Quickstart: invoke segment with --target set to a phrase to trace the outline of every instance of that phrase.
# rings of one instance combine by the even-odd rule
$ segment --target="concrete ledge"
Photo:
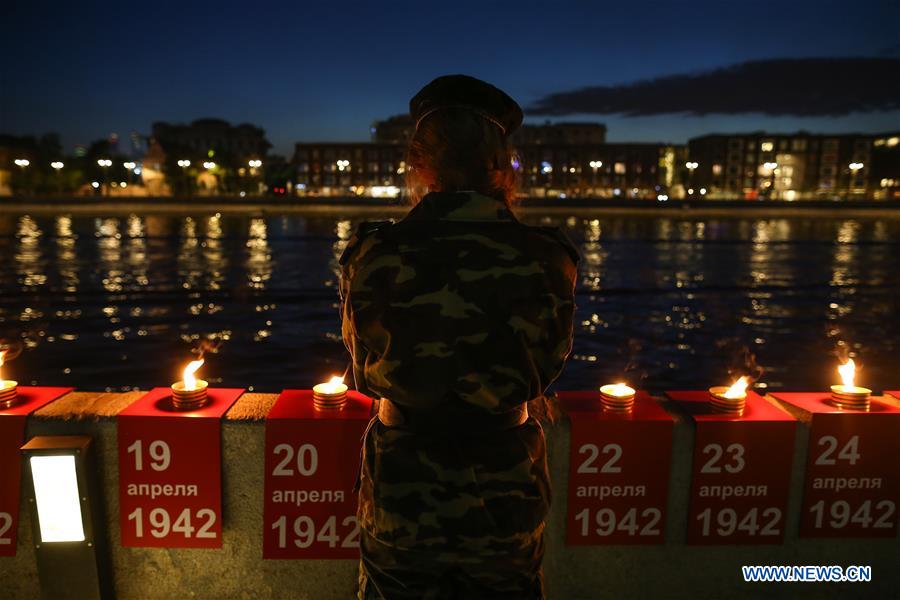
[[[570,427],[566,418],[545,426],[554,491],[554,504],[547,524],[545,570],[549,598],[584,599],[603,597],[727,598],[800,598],[895,597],[900,587],[900,541],[893,539],[814,540],[797,538],[798,512],[809,425],[801,420],[797,438],[785,543],[779,546],[684,546],[694,429],[691,421],[675,413],[666,544],[658,546],[567,547],[564,542]],[[29,417],[25,438],[41,434],[81,434],[92,435],[105,512],[117,598],[269,598],[334,599],[355,597],[357,561],[262,561],[264,418],[277,398],[274,394],[245,393],[226,415],[222,427],[223,463],[223,548],[219,550],[124,548],[120,545],[118,518],[118,476],[116,422],[113,417],[144,392],[117,394],[73,392]],[[796,584],[744,584],[739,567],[746,564],[872,566],[872,583]],[[8,598],[34,598],[40,596],[29,515],[23,509],[20,519],[18,552],[14,558],[0,558],[0,588]],[[674,413],[676,407],[664,401],[663,406]]]

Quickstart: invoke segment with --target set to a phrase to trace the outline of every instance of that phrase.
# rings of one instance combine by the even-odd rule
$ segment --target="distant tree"
[[[277,155],[270,155],[263,166],[263,180],[270,194],[276,188],[286,188],[288,183],[294,180],[296,169],[296,165],[286,160],[285,157]]]

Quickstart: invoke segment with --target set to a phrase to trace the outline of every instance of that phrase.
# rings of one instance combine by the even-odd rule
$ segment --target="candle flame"
[[[187,391],[195,390],[197,385],[197,381],[194,375],[195,373],[204,363],[204,359],[201,359],[190,362],[184,370],[183,377],[184,389]]]
[[[608,389],[608,392],[616,396],[627,396],[632,394],[634,390],[624,383],[620,382],[613,385]]]
[[[843,383],[846,388],[851,388],[855,386],[854,380],[855,378],[855,364],[853,359],[848,359],[847,363],[838,366],[838,371]]]
[[[742,376],[727,389],[723,395],[725,398],[732,399],[738,399],[742,398],[746,395],[746,391],[749,384],[746,376]]]
[[[4,364],[4,358],[8,350],[0,350],[0,366],[1,368]],[[2,373],[2,369],[0,369],[0,384],[4,383],[3,382]]]
[[[323,392],[326,393],[337,393],[339,386],[343,385],[343,376],[334,376],[326,383],[320,384]]]

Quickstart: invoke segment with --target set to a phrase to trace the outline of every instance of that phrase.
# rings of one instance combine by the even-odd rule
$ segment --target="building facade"
[[[293,161],[297,171],[295,189],[298,196],[345,196],[352,195],[382,197],[397,197],[404,186],[406,145],[398,143],[361,142],[357,143],[325,143],[296,143]]]
[[[235,166],[245,166],[249,160],[264,159],[271,145],[266,139],[264,130],[251,124],[232,125],[226,121],[218,119],[200,119],[187,124],[172,124],[164,122],[155,122],[152,127],[152,140],[156,141],[168,155],[177,156],[182,159],[199,160],[205,158],[214,159],[218,158],[219,162],[233,162]]]
[[[513,166],[519,173],[519,195],[542,197],[590,197],[655,198],[660,195],[665,196],[678,180],[675,165],[684,160],[686,148],[661,144],[605,143],[606,127],[599,123],[548,123],[540,125],[524,125],[511,139],[516,152]],[[297,143],[293,160],[297,170],[296,190],[299,195],[339,196],[344,195],[395,196],[404,188],[406,146],[415,126],[410,116],[401,115],[373,123],[371,130],[373,141],[366,143]]]
[[[550,198],[587,197],[655,198],[668,195],[673,184],[674,166],[684,158],[684,148],[655,144],[585,144],[579,145],[527,144],[517,147],[513,165],[519,176],[519,195]],[[293,161],[297,171],[295,188],[298,195],[397,197],[405,185],[406,145],[397,143],[296,143]]]
[[[691,139],[688,144],[688,159],[683,165],[682,174],[688,196],[697,196],[702,188],[708,198],[769,199],[795,200],[809,199],[870,198],[887,197],[891,188],[881,185],[881,180],[890,183],[897,171],[892,166],[892,148],[896,148],[897,135],[847,134],[814,134],[803,132],[792,134],[773,134],[756,132],[745,134],[714,134]],[[894,146],[888,145],[893,138]]]

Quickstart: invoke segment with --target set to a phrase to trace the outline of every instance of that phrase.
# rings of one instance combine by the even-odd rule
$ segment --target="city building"
[[[223,164],[227,161],[233,162],[235,166],[244,166],[251,159],[263,159],[271,145],[267,140],[263,129],[250,124],[231,125],[226,121],[218,119],[198,119],[187,125],[157,122],[152,125],[152,139],[156,141],[167,155],[176,155],[180,158],[194,160],[206,158],[216,159]]]
[[[657,144],[605,144],[606,126],[599,123],[546,123],[538,125],[525,125],[513,135],[512,142],[516,151],[515,168],[520,172],[520,195],[543,197],[594,196],[657,198],[661,193],[664,197],[676,181],[674,165],[684,161],[684,148]],[[297,143],[293,160],[297,168],[297,193],[303,195],[361,195],[394,196],[404,188],[406,145],[416,125],[408,115],[400,115],[372,123],[372,143]]]
[[[514,146],[535,145],[580,145],[603,144],[606,140],[606,126],[600,123],[590,122],[572,122],[552,123],[548,121],[542,124],[524,124],[512,134],[511,141]],[[370,130],[373,142],[407,144],[415,128],[415,122],[407,113],[374,122]]]
[[[415,128],[415,123],[412,117],[408,114],[400,114],[373,123],[370,130],[372,142],[390,144],[407,144],[413,133]]]
[[[337,196],[362,195],[378,197],[397,197],[404,185],[406,145],[398,143],[364,142],[352,143],[339,143],[326,142],[322,143],[296,143],[293,159],[297,171],[295,188],[297,195]]]
[[[667,197],[678,182],[674,177],[676,173],[674,167],[685,154],[683,147],[650,143],[603,143],[599,144],[521,144],[517,149],[521,179],[520,195],[536,197],[599,197],[648,198]]]
[[[540,197],[590,197],[655,198],[660,194],[665,195],[673,183],[673,166],[684,158],[684,150],[677,147],[654,144],[592,144],[588,145],[530,144],[517,147],[514,166],[520,173],[520,195]],[[297,168],[296,185],[297,194],[329,196],[358,195],[381,197],[396,197],[405,186],[406,144],[392,143],[296,143],[293,161]]]
[[[699,195],[702,188],[708,198],[779,199],[790,200],[811,199],[863,198],[886,194],[879,190],[881,179],[890,180],[898,178],[896,168],[892,169],[888,141],[897,137],[866,134],[813,134],[801,131],[793,134],[771,134],[763,132],[740,134],[713,134],[691,139],[688,144],[688,159],[683,165],[683,176],[689,197]],[[879,159],[873,164],[873,155],[876,139],[881,139]],[[875,164],[882,175],[875,179]]]
[[[869,184],[873,197],[877,199],[891,199],[900,200],[900,131],[895,131],[878,136],[874,139],[871,154],[871,168],[869,172]]]
[[[606,126],[600,123],[592,122],[570,122],[552,123],[548,121],[542,124],[525,124],[512,134],[511,141],[515,146],[548,145],[578,145],[582,146],[604,144],[606,140]]]

